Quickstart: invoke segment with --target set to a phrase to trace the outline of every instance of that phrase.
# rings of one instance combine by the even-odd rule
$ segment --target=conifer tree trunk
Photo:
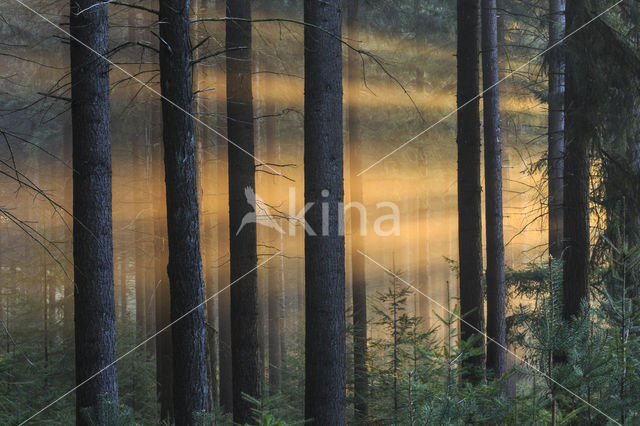
[[[357,208],[351,208],[351,257],[353,320],[354,333],[353,338],[354,408],[357,422],[364,422],[368,415],[368,382],[367,359],[367,302],[364,258],[360,252],[364,250],[362,233],[366,230],[360,229],[361,223],[361,211]],[[349,158],[351,202],[363,203],[362,177],[358,175],[362,168],[362,145],[361,141],[359,99],[360,80],[362,73],[360,58],[357,52],[349,50],[347,56],[348,98],[347,123],[349,138]],[[353,43],[360,39],[358,18],[359,0],[349,0],[346,8],[347,14],[347,30]]]
[[[457,80],[458,88],[457,95],[458,115],[457,134],[458,156],[458,230],[460,281],[460,302],[461,316],[466,320],[460,324],[462,339],[468,340],[484,328],[484,316],[482,286],[482,268],[481,190],[480,175],[480,139],[479,94],[478,47],[479,19],[478,0],[457,0]],[[466,360],[467,365],[480,368],[484,365],[484,355],[477,355]],[[475,347],[484,348],[483,339],[479,334]],[[480,376],[471,374],[468,378],[472,381],[480,381]]]
[[[489,338],[487,342],[487,367],[497,376],[502,376],[506,371],[505,275],[504,262],[503,215],[502,202],[502,168],[499,89],[499,75],[496,0],[482,0],[482,57],[484,98],[484,150],[486,226],[486,250],[487,260],[486,281],[487,303],[487,334]]]
[[[173,395],[176,426],[194,424],[194,413],[209,410],[206,358],[206,335],[203,300],[204,296],[200,248],[199,221],[196,181],[195,148],[193,119],[184,112],[192,113],[191,48],[189,37],[189,0],[161,0],[159,12],[160,26],[160,62],[162,95],[163,131],[169,261],[167,269],[170,283],[171,311],[171,320],[176,322],[172,327],[173,367]]]
[[[219,403],[217,372],[218,368],[218,354],[217,341],[218,337],[216,299],[212,298],[217,292],[217,268],[218,256],[216,256],[215,235],[216,230],[214,218],[215,196],[214,192],[216,188],[215,174],[216,172],[214,164],[215,158],[212,154],[211,147],[204,150],[204,175],[203,182],[209,189],[205,192],[207,204],[204,219],[204,225],[205,229],[204,236],[206,259],[204,263],[206,279],[205,288],[208,301],[206,306],[208,326],[207,330],[208,336],[209,378],[211,397],[213,408],[217,407]]]
[[[282,337],[283,313],[282,309],[284,294],[282,290],[283,284],[281,262],[275,260],[268,268],[268,347],[269,395],[275,395],[280,393],[282,360]],[[267,145],[267,161],[274,163],[279,163],[279,144],[276,133],[276,109],[275,100],[271,98],[275,93],[269,91],[267,95],[266,108],[265,137]],[[282,235],[276,230],[269,230],[269,244],[277,247],[282,251]],[[277,195],[275,177],[273,177],[273,185],[271,189],[272,194]],[[271,196],[272,200],[279,199]]]
[[[74,221],[73,232],[75,337],[76,367],[76,383],[80,384],[116,360],[115,308],[113,274],[112,217],[109,87],[109,63],[92,52],[89,47],[102,56],[108,51],[108,6],[96,0],[72,0],[70,4],[70,29],[72,36],[70,47],[71,63],[73,159],[73,209]],[[109,407],[118,407],[118,396],[116,368],[114,364],[76,390],[76,424],[89,425],[106,415]],[[107,407],[105,400],[112,403]]]
[[[132,198],[131,215],[131,222],[134,235],[134,250],[135,278],[134,283],[136,309],[135,320],[136,340],[139,341],[144,338],[146,327],[146,291],[144,257],[144,236],[143,221],[141,214],[143,200],[144,158],[145,154],[140,139],[139,141],[136,133],[132,140],[132,175],[131,190],[133,194]]]
[[[64,296],[63,301],[63,336],[65,343],[71,344],[73,337],[74,328],[73,311],[73,306],[74,282],[65,277],[63,291]],[[73,208],[73,173],[71,168],[64,166],[64,184],[63,195],[64,199],[63,204],[67,212],[72,212]],[[70,116],[64,125],[64,138],[63,159],[70,164],[72,161],[72,124]],[[65,254],[70,254],[72,251],[68,239],[65,244]],[[67,257],[72,258],[72,254]]]
[[[246,192],[255,190],[255,161],[252,157],[254,150],[254,142],[251,47],[251,26],[250,22],[229,20],[226,24],[227,72],[227,126],[228,138],[243,149],[229,143],[228,148],[230,259],[230,282],[235,282],[231,288],[231,339],[233,395],[233,421],[243,424],[252,422],[252,405],[242,397],[243,393],[260,399],[261,391],[260,387],[263,368],[260,361],[258,334],[258,311],[257,266],[256,223],[247,223],[241,228],[242,221],[246,214],[255,211]],[[227,0],[227,17],[251,19],[250,1],[246,0]]]
[[[167,273],[168,254],[167,249],[167,215],[165,199],[163,156],[163,148],[160,138],[153,138],[158,141],[153,144],[152,157],[154,229],[154,271],[155,329],[157,333],[170,323],[170,299],[169,280]],[[157,392],[160,404],[160,419],[169,421],[173,419],[173,397],[172,350],[171,327],[156,337],[156,380]],[[157,128],[161,123],[155,123]]]
[[[579,314],[581,304],[588,299],[589,248],[589,171],[590,165],[587,140],[581,133],[583,119],[578,112],[581,104],[581,81],[580,76],[583,51],[588,48],[585,42],[585,32],[579,31],[567,40],[566,61],[566,82],[565,97],[566,125],[565,129],[564,204],[563,303],[563,319],[568,320]],[[566,15],[566,29],[568,33],[581,26],[586,21],[584,0],[567,2]]]
[[[145,336],[150,336],[156,331],[155,320],[155,288],[154,284],[155,272],[155,265],[153,255],[149,254],[154,252],[154,244],[153,237],[154,233],[153,202],[153,185],[152,168],[153,142],[155,134],[153,129],[161,127],[154,125],[154,121],[155,115],[153,109],[147,115],[149,121],[145,131],[144,172],[144,216],[143,231],[146,238],[145,245],[147,254],[144,258],[145,296]],[[151,339],[145,346],[150,360],[155,353],[155,339]],[[161,140],[161,135],[158,131],[156,139],[160,144]]]
[[[304,145],[304,171],[305,203],[315,203],[306,213],[305,221],[317,235],[305,233],[305,419],[312,419],[317,425],[345,425],[345,262],[344,232],[340,229],[339,216],[344,198],[343,177],[342,104],[342,51],[340,41],[334,37],[341,37],[341,0],[304,0],[304,20],[307,24],[304,30],[305,60]],[[322,202],[328,207],[327,223],[323,223]]]
[[[222,143],[218,147],[218,171],[217,175],[218,181],[218,219],[217,223],[218,231],[218,251],[219,255],[218,280],[218,316],[219,332],[218,355],[219,361],[220,405],[225,413],[232,413],[233,407],[231,342],[230,297],[230,291],[226,288],[230,283],[228,258],[229,248],[229,235],[228,204],[224,195],[228,193],[228,168],[226,162],[228,147]]]
[[[564,172],[564,132],[565,60],[562,46],[557,46],[548,52],[548,76],[549,80],[548,95],[548,191],[549,225],[549,253],[554,259],[561,260],[563,247],[563,200],[564,182],[563,178]],[[564,37],[565,27],[565,14],[566,0],[549,0],[549,45],[553,46]]]

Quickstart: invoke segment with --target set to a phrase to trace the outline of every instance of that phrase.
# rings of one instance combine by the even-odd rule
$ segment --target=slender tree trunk
[[[353,337],[354,387],[354,408],[356,421],[364,422],[368,416],[368,381],[367,358],[367,301],[364,256],[358,251],[364,251],[363,236],[365,230],[360,228],[362,219],[361,212],[358,208],[351,208],[351,256],[353,323],[354,333]],[[362,168],[362,148],[360,126],[359,94],[362,71],[359,54],[349,49],[347,58],[348,86],[347,123],[349,138],[350,184],[351,202],[363,203],[362,177],[358,175]],[[349,0],[347,7],[347,29],[349,33],[349,39],[355,42],[360,39],[358,18],[359,0]]]
[[[282,263],[274,260],[273,264],[268,265],[268,323],[269,395],[275,395],[280,393],[281,381],[282,353],[282,306],[284,295],[282,291]],[[280,163],[279,146],[276,133],[276,108],[275,101],[271,96],[272,92],[268,92],[265,113],[268,117],[265,123],[265,137],[267,145],[267,161],[274,163]],[[269,230],[269,244],[277,247],[282,251],[282,236],[277,230]],[[275,177],[272,178],[271,194],[277,195]],[[272,196],[271,200],[279,199]]]
[[[561,260],[563,247],[563,216],[564,182],[563,178],[564,172],[564,107],[565,85],[564,81],[565,65],[564,51],[561,46],[557,46],[548,52],[548,75],[549,79],[548,108],[548,198],[549,220],[549,253],[554,259]],[[566,0],[549,0],[549,45],[553,46],[564,37],[565,29],[565,14]]]
[[[228,149],[229,189],[230,261],[231,281],[235,282],[231,288],[231,338],[233,394],[233,413],[234,421],[239,423],[252,422],[252,405],[242,397],[243,393],[260,399],[261,370],[258,335],[258,304],[257,274],[256,223],[247,223],[241,228],[245,215],[255,212],[249,192],[255,192],[255,161],[252,157],[254,149],[253,105],[251,65],[251,23],[244,21],[226,21],[226,49],[237,49],[227,53],[227,129],[229,139],[242,148],[229,144]],[[250,1],[246,0],[227,0],[227,17],[251,19]]]
[[[312,419],[317,425],[344,425],[345,421],[345,263],[344,233],[339,222],[344,197],[343,176],[342,105],[342,57],[341,44],[335,37],[341,37],[341,0],[329,0],[321,2],[313,0],[304,0],[304,21],[309,24],[304,28],[305,60],[304,146],[304,171],[305,203],[315,203],[307,212],[305,221],[317,235],[305,234],[305,246],[305,419]],[[328,207],[328,214],[323,214],[324,206]]]
[[[144,251],[144,234],[142,214],[143,194],[144,164],[144,158],[145,154],[138,134],[135,134],[132,143],[132,177],[131,188],[133,195],[132,199],[131,218],[132,229],[134,232],[134,249],[135,277],[134,284],[136,309],[135,320],[136,340],[141,341],[144,337],[146,326],[145,322],[146,318],[145,312],[146,308],[146,293]]]
[[[154,229],[153,180],[152,166],[153,154],[153,140],[161,141],[161,136],[159,132],[156,135],[153,129],[158,128],[160,123],[154,125],[155,111],[152,104],[147,115],[149,123],[145,130],[145,157],[144,166],[145,170],[144,189],[144,222],[143,229],[146,240],[146,255],[144,258],[145,286],[145,308],[145,336],[150,336],[156,331],[155,318],[155,287],[154,283],[155,275],[155,260],[152,254],[155,250],[154,239],[155,227]],[[151,339],[145,346],[150,360],[155,353],[156,339]]]
[[[483,337],[478,333],[484,330],[484,322],[482,280],[482,268],[481,188],[480,177],[480,119],[479,114],[478,27],[479,21],[478,0],[457,0],[457,13],[458,36],[457,45],[457,73],[458,89],[457,94],[458,116],[457,133],[458,155],[458,226],[460,285],[460,301],[461,315],[465,320],[461,325],[461,338],[465,341],[477,335],[476,348],[484,348]],[[464,360],[468,366],[482,368],[484,361],[483,354]],[[476,382],[480,380],[480,374],[469,374],[468,379]]]
[[[169,280],[167,273],[168,254],[167,249],[167,214],[165,201],[163,150],[161,137],[153,137],[154,142],[152,153],[152,159],[154,227],[154,262],[155,314],[155,330],[160,333],[170,322],[170,295]],[[157,392],[160,405],[160,419],[169,421],[173,419],[173,372],[171,327],[156,336],[156,376]],[[155,129],[161,123],[156,123]],[[158,117],[157,111],[153,116]]]
[[[215,168],[214,164],[215,158],[211,151],[213,147],[209,147],[204,149],[204,174],[203,185],[208,185],[204,188],[209,188],[205,193],[207,203],[202,205],[206,205],[204,216],[205,259],[206,281],[205,285],[208,302],[206,306],[207,310],[209,353],[209,376],[211,397],[214,408],[219,405],[218,384],[217,374],[218,368],[218,349],[217,342],[219,334],[217,320],[216,298],[211,298],[216,294],[219,284],[217,280],[217,261],[215,242],[215,210],[216,202],[214,190],[216,189]]]
[[[228,169],[226,161],[228,147],[221,142],[218,146],[218,220],[218,251],[219,255],[218,280],[218,289],[220,293],[218,297],[219,345],[219,366],[220,400],[221,408],[227,413],[232,413],[233,407],[232,367],[231,348],[230,291],[226,288],[230,283],[230,270],[228,262],[229,246],[229,233],[228,204],[225,196],[228,192]]]
[[[566,122],[565,134],[564,199],[564,222],[563,319],[568,320],[579,314],[582,303],[588,299],[589,251],[589,171],[590,165],[587,141],[580,131],[583,118],[579,115],[580,102],[580,80],[582,52],[589,47],[585,46],[584,32],[578,32],[567,40],[566,61],[566,83],[565,100]],[[584,5],[583,0],[567,2],[566,14],[567,34],[585,22]]]
[[[486,225],[486,244],[487,266],[486,276],[487,300],[487,367],[497,376],[502,376],[506,371],[505,275],[504,262],[503,215],[502,202],[502,163],[500,129],[499,74],[497,30],[496,0],[482,0],[482,56],[484,99],[483,97],[484,133],[485,150],[484,151]]]
[[[199,228],[193,119],[186,113],[191,114],[193,98],[191,80],[191,47],[189,37],[189,0],[160,0],[160,55],[161,87],[164,98],[162,103],[164,155],[167,210],[167,220],[169,255],[168,272],[170,284],[172,331],[173,363],[173,393],[175,420],[177,426],[195,423],[194,413],[209,410],[206,358],[206,334],[203,302],[204,298]]]
[[[54,287],[48,282],[47,275],[47,260],[48,253],[43,251],[42,267],[43,269],[43,295],[42,299],[43,303],[43,348],[44,368],[45,372],[43,381],[46,388],[48,386],[49,352],[49,332],[50,314],[51,304],[49,299],[48,301],[49,293],[49,288]]]
[[[115,302],[114,297],[113,268],[110,129],[109,92],[109,67],[108,62],[95,54],[106,55],[108,48],[108,6],[96,0],[73,0],[70,4],[70,28],[72,39],[70,44],[72,93],[73,177],[73,249],[75,284],[74,292],[76,373],[76,384],[84,384],[76,390],[76,424],[81,425],[90,425],[109,415],[109,407],[118,407],[118,394],[116,365],[109,366],[116,358]],[[85,383],[87,379],[99,372],[97,376]],[[105,404],[106,399],[112,404]]]
[[[63,340],[70,345],[73,340],[74,327],[73,316],[73,304],[74,285],[73,281],[65,277],[63,291],[64,296],[63,301]],[[64,199],[63,204],[66,211],[72,213],[73,209],[73,176],[72,167],[64,167],[64,184],[63,195]],[[64,123],[64,139],[63,158],[65,162],[72,163],[72,121],[69,115]],[[65,253],[72,259],[72,241],[65,240]],[[63,216],[67,219],[66,215]]]

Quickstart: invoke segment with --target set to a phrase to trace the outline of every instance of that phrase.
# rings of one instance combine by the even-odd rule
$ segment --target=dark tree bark
[[[579,314],[581,305],[588,297],[589,252],[590,248],[589,237],[589,172],[590,164],[587,139],[581,133],[583,119],[579,113],[581,102],[581,82],[580,78],[583,50],[587,49],[584,31],[580,31],[567,40],[565,105],[566,117],[565,137],[564,204],[563,303],[563,319],[569,320]],[[585,23],[584,2],[580,1],[568,1],[566,11],[566,29],[568,34]]]
[[[368,381],[367,358],[367,301],[364,257],[358,252],[364,250],[363,235],[364,229],[361,229],[361,211],[357,208],[351,208],[351,257],[353,320],[354,333],[353,338],[354,408],[356,421],[361,422],[365,421],[368,416]],[[362,71],[359,54],[349,49],[347,59],[348,84],[347,123],[349,135],[350,189],[352,202],[363,203],[362,177],[358,175],[362,168],[361,157],[362,153],[360,125],[360,112],[358,102],[358,96]],[[349,33],[349,39],[354,42],[359,40],[358,0],[349,0],[346,7],[347,15],[347,29]]]
[[[458,228],[460,283],[460,301],[461,315],[465,320],[461,325],[461,338],[465,340],[477,336],[475,347],[484,348],[483,337],[477,332],[483,330],[484,324],[482,281],[482,268],[481,190],[480,175],[480,142],[479,91],[479,46],[478,35],[479,13],[477,0],[457,0],[457,77],[458,89],[457,94],[458,116],[457,123],[458,165]],[[469,357],[466,361],[467,366],[481,368],[484,363],[484,355]],[[467,377],[472,381],[480,381],[480,374],[471,374]]]
[[[191,47],[189,39],[189,0],[161,0],[159,12],[160,26],[160,66],[161,74],[163,130],[169,260],[167,269],[170,283],[171,311],[171,320],[176,322],[172,327],[174,402],[175,421],[177,425],[194,424],[194,413],[209,410],[206,356],[206,334],[203,302],[204,298],[199,228],[193,119],[187,114],[192,114]]]
[[[487,367],[497,376],[502,376],[506,371],[505,279],[502,194],[502,167],[500,119],[499,73],[497,27],[496,0],[482,0],[482,57],[484,97],[483,101],[484,129],[484,138],[485,148],[484,152],[486,225],[486,244],[487,266],[486,274],[487,310]]]
[[[233,390],[233,413],[234,421],[242,424],[252,422],[252,405],[242,397],[243,393],[260,399],[261,391],[260,387],[262,370],[259,353],[258,328],[257,270],[256,223],[246,224],[241,230],[241,223],[246,214],[254,211],[244,193],[249,189],[255,191],[254,139],[251,52],[251,23],[244,21],[231,21],[226,22],[226,49],[234,49],[227,54],[227,126],[228,138],[243,149],[230,144],[228,148],[229,188],[230,275],[231,282],[235,282],[231,288],[231,335]],[[227,0],[227,17],[251,19],[250,1],[246,0]]]
[[[557,46],[548,52],[548,76],[549,80],[548,95],[548,198],[549,220],[549,255],[558,261],[562,256],[563,244],[563,215],[564,183],[563,179],[564,171],[564,129],[565,63],[564,52],[561,46]],[[549,45],[552,46],[559,42],[564,36],[565,28],[565,14],[566,0],[549,0]]]
[[[154,223],[154,245],[153,249],[154,253],[155,323],[156,333],[165,328],[171,322],[170,307],[170,295],[169,280],[167,273],[168,254],[167,249],[167,215],[165,199],[163,156],[163,148],[161,143],[154,143],[152,153],[153,199]],[[156,376],[157,392],[160,405],[160,419],[169,421],[174,418],[173,409],[173,395],[172,350],[171,327],[156,336]]]
[[[75,284],[74,290],[76,374],[76,383],[80,384],[116,360],[115,306],[113,278],[112,212],[109,92],[109,63],[88,49],[90,48],[102,56],[108,51],[108,6],[96,0],[73,0],[70,4],[70,27],[72,38],[70,47],[72,91],[73,179],[73,249]],[[117,371],[114,364],[76,390],[76,424],[88,425],[114,413],[107,413],[108,407],[118,407]],[[113,404],[105,404],[105,399]]]
[[[342,104],[342,54],[340,41],[335,38],[341,36],[341,0],[318,1],[314,0],[304,0],[304,22],[308,23],[304,30],[305,57],[304,146],[304,169],[305,203],[316,203],[307,212],[305,220],[316,235],[305,234],[305,419],[312,419],[317,425],[344,425],[345,421],[345,261],[344,232],[340,229],[339,216],[344,198],[343,177]],[[323,223],[322,202],[328,206],[328,223]]]

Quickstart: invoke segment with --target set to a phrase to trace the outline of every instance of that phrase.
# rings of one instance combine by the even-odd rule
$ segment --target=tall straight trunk
[[[76,383],[80,384],[96,373],[105,370],[76,390],[76,424],[81,425],[93,424],[114,413],[107,413],[108,407],[118,407],[117,371],[115,365],[105,368],[116,359],[116,324],[113,279],[112,214],[109,91],[109,62],[95,54],[105,55],[108,49],[108,6],[96,0],[72,0],[70,6],[72,106],[73,170],[73,210],[74,220],[73,233],[75,338],[76,370]]]
[[[458,34],[457,45],[457,104],[459,108],[457,123],[458,165],[458,227],[460,286],[460,301],[461,315],[465,321],[461,323],[461,338],[467,340],[476,336],[475,348],[484,348],[483,337],[477,332],[483,330],[484,324],[482,281],[482,268],[481,190],[480,171],[480,147],[479,86],[479,54],[478,27],[479,21],[478,0],[457,0],[457,30]],[[467,366],[481,368],[484,363],[484,355],[476,355],[464,361]],[[480,374],[470,373],[467,377],[472,381],[480,381]]]
[[[353,341],[354,407],[356,420],[360,422],[365,421],[368,416],[368,381],[367,358],[367,300],[364,257],[359,252],[364,250],[363,239],[364,229],[360,229],[362,217],[359,208],[351,208],[351,266],[353,317]],[[362,177],[358,175],[362,168],[362,146],[361,142],[359,98],[360,80],[362,72],[359,55],[350,49],[347,56],[348,98],[347,109],[347,125],[349,138],[350,184],[351,202],[363,203]],[[349,39],[354,42],[360,39],[358,18],[359,0],[349,0],[346,8],[347,14],[347,29],[349,33]]]
[[[65,278],[63,289],[63,337],[65,344],[72,344],[74,328],[73,317],[73,306],[74,282],[68,278]],[[64,172],[63,205],[67,212],[72,212],[73,208],[73,176],[72,167],[65,167]],[[69,116],[64,125],[63,156],[64,161],[71,164],[72,160],[72,126],[71,117]],[[73,250],[65,236],[66,241],[64,248],[66,254],[70,254]]]
[[[581,102],[580,91],[581,56],[587,47],[585,43],[585,32],[578,32],[567,40],[566,59],[566,79],[565,100],[566,122],[565,132],[564,199],[563,306],[563,319],[568,320],[579,314],[582,303],[588,299],[589,248],[589,168],[588,143],[581,131],[583,125],[579,110]],[[568,33],[585,23],[584,0],[568,2],[566,10],[566,28]]]
[[[342,103],[342,54],[340,41],[335,38],[341,36],[341,0],[329,0],[321,2],[313,0],[304,0],[304,22],[308,23],[304,30],[305,59],[304,104],[304,171],[305,203],[315,203],[305,215],[305,221],[316,234],[305,233],[305,419],[312,419],[318,425],[345,425],[345,256],[344,233],[339,222],[344,197],[343,178]],[[322,214],[327,206],[329,214]]]
[[[282,360],[283,306],[284,294],[282,290],[283,282],[281,261],[277,261],[268,266],[268,324],[269,394],[274,395],[280,393]],[[274,163],[279,163],[279,144],[276,133],[276,109],[275,100],[271,97],[273,92],[267,92],[267,96],[265,113],[268,117],[265,123],[265,137],[267,145],[267,161]],[[269,230],[269,244],[276,246],[282,251],[282,234],[275,230]],[[273,195],[277,195],[275,177],[270,191]],[[276,196],[270,199],[277,200]]]
[[[548,149],[548,198],[549,220],[549,255],[558,260],[562,258],[563,240],[564,158],[564,129],[565,63],[564,52],[561,46],[557,46],[548,52]],[[565,33],[565,16],[566,0],[549,0],[549,45],[553,46],[563,38]]]
[[[218,368],[218,352],[217,341],[218,340],[216,299],[212,297],[217,293],[217,260],[215,242],[215,197],[213,190],[216,184],[215,175],[216,172],[214,164],[215,158],[211,151],[212,147],[204,150],[204,163],[203,186],[208,189],[203,195],[203,205],[205,205],[204,200],[207,200],[206,209],[204,213],[204,238],[205,250],[204,265],[206,273],[205,288],[208,301],[206,306],[208,326],[207,330],[208,336],[209,378],[209,385],[213,407],[211,408],[216,408],[219,404],[217,372]]]
[[[161,0],[159,12],[160,26],[160,67],[161,75],[163,131],[169,261],[167,269],[170,283],[171,311],[171,322],[177,321],[172,327],[173,369],[173,393],[175,420],[177,426],[195,423],[194,413],[209,410],[206,356],[206,335],[203,300],[204,296],[200,248],[199,217],[197,196],[194,134],[193,120],[187,113],[192,114],[191,57],[191,47],[189,37],[189,0]]]
[[[160,127],[154,125],[155,112],[152,105],[147,116],[150,124],[145,128],[145,136],[144,187],[144,214],[143,231],[146,238],[146,255],[144,259],[145,293],[145,336],[151,336],[156,331],[155,320],[155,286],[153,285],[155,276],[155,265],[153,256],[148,254],[155,250],[153,238],[154,232],[154,222],[153,213],[154,209],[153,200],[153,184],[152,167],[153,145],[153,140],[161,141],[161,134],[157,131],[157,137],[153,129],[157,129]],[[150,360],[155,352],[156,339],[152,339],[145,346]]]
[[[252,405],[242,397],[243,393],[260,399],[262,370],[259,353],[258,328],[258,306],[257,271],[256,223],[249,223],[240,229],[244,215],[255,211],[247,191],[255,191],[255,161],[252,157],[254,150],[254,142],[251,52],[251,23],[244,21],[235,21],[231,20],[226,22],[226,49],[232,49],[227,55],[227,129],[229,139],[242,148],[229,144],[228,150],[229,192],[230,270],[231,281],[235,282],[231,288],[231,342],[232,358],[233,414],[234,421],[243,424],[252,421]],[[246,0],[227,0],[227,16],[232,18],[251,19],[250,1]]]
[[[483,99],[484,133],[485,204],[487,269],[486,274],[487,309],[487,354],[486,367],[497,376],[502,376],[506,371],[506,363],[505,282],[502,193],[502,168],[499,89],[498,83],[499,79],[498,45],[497,28],[496,0],[482,0],[482,12],[481,16],[482,28],[482,68],[484,95]]]
[[[48,387],[49,352],[50,338],[49,334],[50,314],[50,310],[52,310],[52,305],[55,306],[55,300],[48,299],[49,297],[49,289],[54,287],[52,284],[47,281],[47,253],[43,251],[42,267],[43,271],[43,295],[42,299],[43,305],[43,356],[45,373],[43,382],[45,387]],[[46,229],[43,229],[43,236],[45,233]]]
[[[218,186],[218,218],[217,222],[218,232],[218,251],[219,255],[218,280],[218,312],[219,334],[218,354],[219,360],[220,405],[224,412],[231,413],[233,409],[232,363],[231,352],[230,291],[226,288],[230,283],[230,270],[228,262],[229,242],[229,230],[228,207],[225,196],[228,192],[228,177],[227,172],[228,168],[226,162],[228,147],[224,144],[218,144]]]
[[[144,260],[145,256],[143,244],[144,244],[144,234],[142,214],[142,206],[144,198],[143,193],[144,165],[144,150],[137,133],[132,140],[132,193],[131,221],[134,233],[134,262],[135,266],[134,270],[135,274],[134,284],[136,309],[135,320],[136,340],[139,341],[144,338],[146,327],[146,317],[145,313],[146,307],[146,298],[145,271]]]
[[[163,148],[160,138],[154,138],[152,154],[153,198],[153,205],[154,219],[153,224],[154,244],[153,248],[154,256],[154,276],[155,328],[157,333],[165,328],[171,321],[170,310],[170,295],[169,280],[167,273],[168,254],[167,249],[167,215],[165,199],[163,156]],[[160,409],[160,419],[169,421],[173,419],[173,389],[172,332],[170,327],[156,337],[156,386]],[[159,123],[155,123],[154,128],[157,128]],[[155,117],[159,116],[156,112]]]

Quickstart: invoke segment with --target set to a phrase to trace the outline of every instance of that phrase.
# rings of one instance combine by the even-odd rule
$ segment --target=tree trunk
[[[460,281],[460,301],[461,315],[465,321],[461,323],[461,339],[468,340],[476,335],[477,340],[474,346],[480,349],[484,347],[483,338],[479,333],[484,327],[482,276],[481,186],[480,179],[480,139],[478,53],[478,0],[458,0],[457,5],[457,75],[458,89],[457,94],[458,116],[457,133],[458,155],[458,230]],[[484,355],[476,355],[464,361],[470,367],[482,368],[484,361]],[[475,382],[480,381],[480,374],[470,373],[467,378]]]
[[[564,85],[565,61],[562,46],[557,46],[548,52],[548,76],[549,80],[548,107],[548,198],[549,220],[549,255],[557,260],[561,259],[563,247],[563,201],[564,197],[563,190],[564,183],[563,179],[564,171],[564,103],[565,89]],[[553,46],[564,37],[565,29],[565,14],[566,0],[550,0],[549,7],[549,46]]]
[[[364,256],[358,251],[364,251],[363,238],[364,229],[360,229],[362,217],[359,208],[351,208],[351,257],[353,324],[354,400],[355,417],[357,422],[364,422],[368,416],[368,382],[367,359],[367,301]],[[347,58],[348,85],[347,90],[348,98],[347,109],[347,125],[349,138],[350,184],[351,202],[363,203],[362,177],[358,175],[362,168],[361,158],[362,152],[360,125],[359,94],[362,72],[359,55],[349,48]],[[349,39],[355,42],[359,39],[358,7],[359,0],[349,0],[347,7],[347,27]]]
[[[580,93],[581,52],[586,49],[584,32],[578,32],[567,40],[566,61],[566,85],[565,98],[566,126],[565,131],[566,139],[564,181],[564,223],[563,318],[567,321],[579,314],[582,303],[588,299],[589,248],[589,167],[588,144],[580,131],[583,119],[578,112],[581,102]],[[567,3],[566,14],[567,34],[585,23],[584,4],[582,0]]]
[[[170,297],[169,280],[167,274],[168,255],[167,250],[167,216],[165,198],[163,156],[163,149],[161,141],[153,144],[152,159],[154,222],[154,262],[155,314],[155,329],[158,333],[170,323]],[[156,376],[157,392],[160,405],[160,419],[169,421],[173,419],[173,397],[172,350],[171,327],[156,336]],[[160,124],[156,123],[155,129]]]
[[[257,274],[256,223],[248,223],[241,228],[244,216],[255,211],[247,191],[255,191],[255,161],[252,157],[254,150],[254,142],[251,52],[251,23],[244,21],[226,21],[226,49],[236,49],[227,53],[227,124],[228,138],[242,148],[229,144],[228,149],[229,193],[230,268],[231,282],[235,282],[231,288],[231,334],[233,397],[233,421],[243,424],[252,422],[253,413],[250,409],[254,406],[243,398],[243,393],[260,399],[261,373],[263,369],[260,362],[258,334],[258,309]],[[251,19],[250,1],[246,0],[227,0],[227,17]]]
[[[219,344],[218,344],[220,396],[220,405],[225,413],[231,413],[233,409],[232,367],[231,350],[230,292],[226,287],[230,284],[228,259],[229,247],[229,233],[228,204],[225,196],[228,192],[228,168],[226,163],[223,159],[227,158],[228,147],[223,142],[218,145],[218,211],[219,217],[217,222],[218,230],[218,251],[219,255],[218,280],[218,289],[219,293],[218,300]]]
[[[74,327],[73,316],[73,305],[74,283],[70,279],[65,277],[63,291],[64,295],[63,302],[63,339],[66,344],[71,344],[73,340]],[[73,209],[73,173],[71,168],[64,166],[64,184],[63,195],[64,199],[63,204],[66,211],[71,213]],[[71,116],[64,123],[64,153],[63,160],[71,165],[72,159],[72,127]],[[65,254],[71,254],[73,248],[69,246],[69,241],[65,239],[65,247],[64,245]]]
[[[484,165],[485,171],[486,243],[487,265],[486,277],[487,297],[487,367],[497,376],[502,376],[506,371],[506,357],[505,288],[503,221],[502,196],[502,169],[499,90],[499,73],[497,29],[496,0],[482,0],[482,56],[484,97],[483,101],[484,129]]]
[[[160,132],[155,133],[153,129],[158,129],[160,123],[154,123],[155,113],[153,104],[147,116],[150,124],[145,128],[145,158],[144,165],[145,173],[144,186],[144,220],[143,231],[147,239],[146,244],[146,253],[144,266],[145,280],[145,308],[145,336],[151,336],[156,331],[155,320],[155,298],[154,294],[155,290],[154,282],[155,276],[155,265],[153,256],[149,253],[153,253],[155,248],[153,239],[154,231],[154,220],[153,213],[154,209],[153,200],[153,181],[152,170],[153,140],[161,142],[161,136]],[[155,353],[155,339],[151,339],[145,346],[150,360]]]
[[[304,28],[305,61],[304,106],[304,171],[305,203],[316,203],[307,212],[305,221],[316,234],[305,233],[305,419],[312,419],[316,425],[345,425],[345,262],[344,232],[339,221],[344,198],[343,179],[342,103],[342,45],[336,37],[341,37],[341,0],[329,0],[321,2],[313,0],[304,0],[304,21],[309,24]],[[323,211],[328,206],[327,223],[323,223]]]
[[[161,76],[164,150],[169,255],[168,272],[170,287],[172,330],[174,401],[175,422],[177,426],[195,423],[194,413],[209,410],[206,358],[206,335],[203,300],[203,288],[196,180],[194,129],[192,118],[187,114],[192,114],[191,58],[189,6],[189,0],[160,0],[160,7],[160,63]]]
[[[135,275],[134,284],[136,309],[135,320],[136,341],[140,341],[144,338],[146,327],[146,296],[145,269],[144,260],[145,256],[143,244],[144,244],[144,234],[142,214],[143,196],[143,189],[145,153],[137,132],[132,139],[132,175],[131,190],[133,194],[131,212],[132,216],[131,218],[132,230],[134,234],[134,251]]]
[[[111,414],[109,407],[118,407],[118,395],[116,365],[105,368],[116,359],[115,302],[114,298],[113,273],[110,127],[109,94],[109,64],[89,49],[102,56],[108,52],[108,6],[96,0],[73,0],[70,4],[70,27],[72,38],[70,46],[72,90],[73,178],[73,249],[75,284],[74,293],[75,326],[76,382],[80,386],[76,392],[76,424],[81,425],[95,424]],[[85,383],[88,378],[101,371],[98,375]]]
[[[280,393],[281,382],[282,356],[283,311],[282,310],[284,294],[282,290],[283,285],[282,268],[282,262],[274,260],[273,264],[268,265],[268,345],[269,395],[275,395]],[[271,91],[267,95],[266,108],[265,137],[267,145],[267,161],[274,163],[280,163],[279,152],[279,144],[276,133],[276,109],[275,100],[271,98]],[[278,250],[282,250],[282,234],[275,230],[269,230],[269,245],[278,246]],[[272,195],[271,200],[278,200],[277,194],[276,177],[273,176],[271,190]]]
[[[211,151],[214,147],[209,147],[204,149],[204,170],[203,187],[210,189],[205,193],[207,201],[204,214],[204,219],[205,263],[206,279],[205,288],[208,301],[206,306],[208,326],[207,330],[209,346],[208,352],[209,360],[209,377],[211,397],[214,409],[219,403],[217,372],[218,368],[218,349],[217,344],[218,334],[216,299],[212,297],[217,293],[217,289],[220,284],[217,281],[217,266],[218,258],[215,243],[215,206],[216,172],[214,164],[215,158]],[[202,135],[205,140],[207,135]]]

